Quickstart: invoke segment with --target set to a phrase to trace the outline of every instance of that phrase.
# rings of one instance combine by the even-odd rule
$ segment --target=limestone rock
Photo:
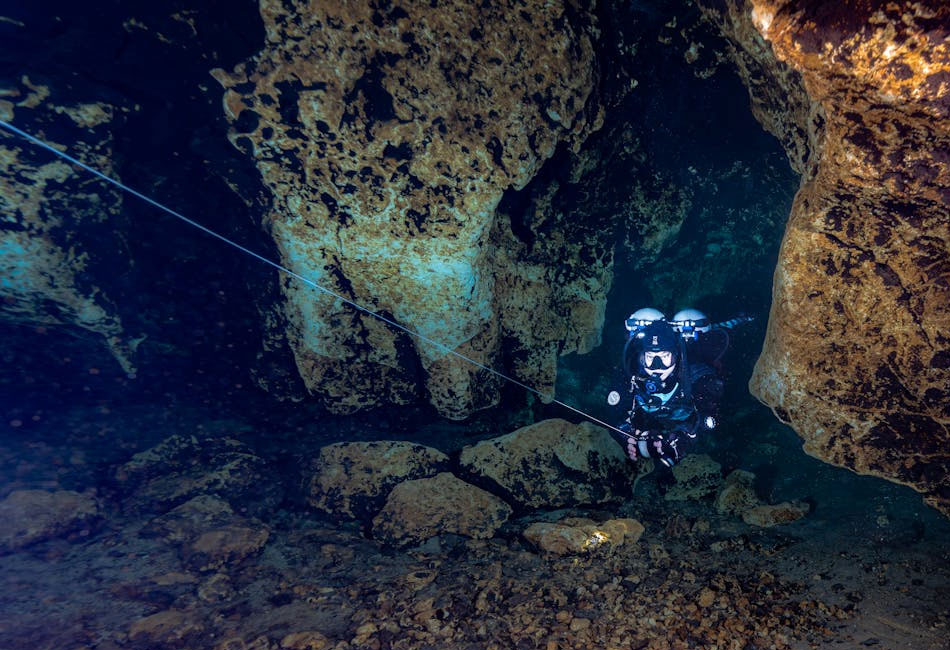
[[[380,10],[364,2],[307,3],[266,0],[259,5],[267,34],[266,47],[252,60],[213,74],[225,89],[224,110],[232,125],[230,141],[255,162],[272,200],[262,225],[275,241],[284,266],[488,366],[500,352],[503,337],[534,358],[517,370],[521,378],[543,390],[553,385],[558,350],[590,349],[600,330],[612,256],[603,232],[597,260],[528,256],[531,248],[514,231],[519,228],[496,210],[506,190],[523,188],[560,146],[575,149],[602,123],[602,110],[594,94],[598,81],[593,42],[599,33],[586,7],[536,1],[412,3]],[[478,369],[432,345],[409,336],[303,283],[283,283],[278,322],[307,389],[328,407],[341,413],[382,403],[405,403],[427,392],[432,403],[448,417],[461,417],[497,401],[497,384]],[[561,232],[571,216],[562,214],[560,223],[543,224],[544,238],[568,241]]]
[[[753,473],[742,470],[734,470],[726,478],[719,490],[715,500],[716,510],[720,513],[741,516],[743,512],[759,505],[761,502],[753,488],[755,477]]]
[[[168,438],[151,449],[139,453],[116,471],[116,478],[126,485],[129,492],[125,507],[138,512],[165,512],[197,496],[210,495],[223,498],[253,515],[269,511],[282,497],[281,483],[273,477],[267,464],[244,443],[230,438],[217,438],[199,439],[193,436],[176,435]]]
[[[759,505],[742,512],[742,518],[747,524],[764,527],[768,527],[793,522],[807,515],[810,509],[807,503],[795,501],[771,505]]]
[[[182,558],[189,567],[202,572],[219,570],[226,565],[236,564],[261,550],[268,540],[270,533],[268,528],[260,522],[235,515],[227,503],[212,496],[204,495],[195,498],[152,520],[141,530],[144,536],[160,537],[169,543],[179,547]]]
[[[598,549],[612,549],[622,545],[636,543],[644,531],[644,527],[639,521],[632,519],[614,519],[598,524],[590,520],[574,518],[567,518],[556,523],[538,522],[530,525],[523,533],[524,537],[541,550],[561,555],[586,553]]]
[[[201,623],[198,613],[175,609],[169,609],[151,615],[135,621],[129,629],[129,638],[136,642],[143,642],[164,647],[179,647],[198,636],[205,631],[205,626]]]
[[[527,426],[505,435],[463,449],[459,464],[467,471],[493,481],[510,495],[510,499],[526,507],[560,507],[619,501],[629,495],[634,476],[623,452],[604,429],[587,423],[576,425],[561,419],[549,419]]]
[[[449,533],[463,535],[478,539],[490,538],[512,513],[511,507],[497,497],[459,479],[446,471],[434,477],[403,482],[392,490],[383,509],[373,520],[373,536],[397,547],[420,543],[433,536]]]
[[[89,182],[89,174],[4,130],[0,134],[0,204],[4,205],[0,236],[0,320],[37,326],[67,326],[89,332],[100,338],[124,370],[132,375],[134,351],[140,341],[126,335],[117,307],[99,283],[115,275],[123,263],[114,252],[121,248],[122,200],[117,190]],[[81,161],[112,175],[113,128],[121,121],[124,108],[100,102],[77,103],[61,100],[58,89],[25,75],[16,81],[5,81],[0,88],[0,118],[28,132],[36,133]]]
[[[447,468],[448,457],[436,449],[404,441],[376,441],[366,442],[337,443],[323,447],[316,462],[315,473],[309,485],[309,501],[312,506],[335,517],[368,519],[378,513],[392,488],[403,481],[431,477]]]
[[[31,544],[63,535],[89,524],[100,515],[97,501],[90,496],[71,491],[48,492],[41,490],[16,490],[0,502],[0,551],[10,551],[25,547]]]
[[[773,283],[773,300],[765,343],[749,387],[803,438],[805,452],[832,463],[912,486],[924,494],[927,502],[950,514],[950,336],[950,231],[947,218],[950,201],[950,86],[945,81],[950,72],[950,5],[940,0],[826,6],[797,0],[732,0],[716,3],[700,1],[719,24],[734,26],[730,34],[739,49],[769,69],[783,69],[787,78],[801,79],[789,103],[798,107],[797,116],[775,114],[775,124],[792,159],[799,159],[803,181],[790,215]],[[769,85],[747,78],[754,95]]]
[[[705,454],[690,454],[671,469],[677,483],[667,491],[664,498],[669,501],[701,500],[716,493],[722,483],[721,465]]]

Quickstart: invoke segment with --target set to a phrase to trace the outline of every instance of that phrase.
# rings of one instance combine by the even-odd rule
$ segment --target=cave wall
[[[0,319],[39,328],[58,328],[74,336],[92,336],[102,341],[125,372],[135,374],[134,352],[140,340],[127,331],[114,300],[98,280],[127,270],[129,263],[125,256],[123,200],[116,189],[104,189],[85,172],[3,129],[0,135]],[[45,139],[52,146],[70,150],[74,157],[107,173],[114,173],[111,161],[113,150],[112,130],[130,108],[100,100],[92,93],[87,101],[66,89],[52,88],[41,79],[25,75],[0,83],[0,119]],[[61,138],[68,133],[79,133],[81,139],[67,143]]]
[[[950,8],[943,2],[864,2],[826,3],[731,0],[725,3],[699,2],[705,12],[731,42],[737,66],[749,87],[756,116],[783,141],[792,164],[802,173],[802,183],[789,218],[774,279],[772,304],[766,342],[750,383],[752,392],[801,435],[807,453],[832,463],[915,487],[933,506],[950,513],[950,484],[948,480],[950,427],[950,155]]]

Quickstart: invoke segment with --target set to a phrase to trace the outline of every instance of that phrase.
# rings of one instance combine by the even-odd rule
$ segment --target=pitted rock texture
[[[334,517],[342,519],[369,519],[379,512],[393,487],[405,481],[431,477],[446,469],[450,458],[438,450],[422,445],[401,441],[376,441],[368,442],[336,443],[322,448],[315,465],[315,472],[309,484],[309,501],[312,506]]]
[[[512,502],[528,508],[570,506],[621,501],[629,495],[636,472],[619,447],[605,430],[585,422],[579,426],[558,418],[542,421],[464,449],[460,456],[460,465],[465,471],[496,484]]]
[[[0,319],[38,327],[67,326],[90,332],[99,336],[126,373],[134,373],[133,355],[139,341],[126,335],[117,306],[96,283],[128,265],[119,255],[126,248],[122,238],[122,201],[117,190],[105,188],[86,172],[10,132],[0,128]],[[115,121],[122,119],[123,108],[100,102],[70,103],[59,98],[55,89],[25,75],[15,82],[0,83],[0,119],[35,135],[86,164],[112,176],[112,131]]]
[[[271,510],[284,497],[281,483],[270,478],[271,468],[243,442],[229,438],[213,438],[199,439],[194,436],[173,435],[148,450],[136,454],[116,471],[116,478],[129,493],[123,505],[129,511],[162,513],[202,495],[219,497],[253,515],[261,515]]]
[[[752,24],[731,34],[768,69],[787,68],[799,76],[811,108],[794,111],[798,116],[811,115],[814,119],[787,118],[783,139],[792,159],[803,159],[803,183],[792,208],[774,279],[773,300],[766,342],[750,384],[751,390],[804,438],[806,452],[827,461],[915,487],[934,506],[950,514],[950,162],[950,5],[940,1],[836,4],[756,0],[730,0],[721,16],[747,16]],[[802,107],[805,98],[793,95],[790,104]],[[748,45],[761,39],[770,46]]]
[[[718,491],[723,482],[721,470],[721,465],[706,454],[690,454],[671,469],[677,483],[669,489],[664,496],[665,500],[672,501],[701,500],[708,497]]]
[[[449,348],[493,367],[505,349],[526,352],[511,362],[519,376],[542,391],[553,386],[557,354],[591,348],[600,329],[609,276],[601,260],[560,257],[523,261],[524,234],[495,211],[506,189],[522,189],[559,146],[577,148],[600,123],[602,110],[593,98],[597,80],[593,43],[597,33],[590,17],[571,3],[474,3],[458,0],[433,7],[421,2],[382,10],[363,2],[261,2],[267,38],[260,55],[229,72],[216,69],[235,146],[254,159],[273,200],[263,224],[277,244],[283,265],[338,294],[336,298],[297,281],[282,282],[281,322],[289,323],[285,335],[306,388],[329,408],[342,413],[386,402],[405,403],[426,396],[444,416],[461,417],[497,401],[497,382],[442,347],[414,338],[342,302],[340,297],[357,302]]]
[[[511,507],[499,498],[444,471],[434,477],[403,482],[392,490],[383,509],[373,520],[373,537],[392,545],[401,546],[421,543],[434,536],[445,534],[456,534],[478,539],[489,539],[512,513]]]

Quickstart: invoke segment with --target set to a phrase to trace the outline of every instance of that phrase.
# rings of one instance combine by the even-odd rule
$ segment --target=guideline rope
[[[543,400],[551,402],[570,410],[596,423],[625,435],[623,431],[579,409],[540,391],[520,381],[481,363],[435,340],[390,319],[334,292],[270,259],[259,254],[162,204],[45,142],[1,119],[0,126],[15,134],[98,177],[99,178],[221,241],[311,287],[316,289],[406,333],[434,346],[441,350],[537,395]]]

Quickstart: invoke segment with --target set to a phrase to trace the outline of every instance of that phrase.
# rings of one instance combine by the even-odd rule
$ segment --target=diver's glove
[[[678,449],[680,440],[678,432],[648,432],[647,437],[647,447],[651,456],[668,467],[675,465],[681,458],[681,451]]]

